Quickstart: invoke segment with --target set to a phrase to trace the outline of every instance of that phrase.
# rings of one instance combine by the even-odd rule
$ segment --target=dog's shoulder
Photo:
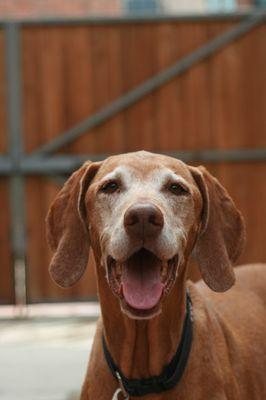
[[[258,352],[260,346],[265,346],[264,333],[266,322],[266,315],[265,311],[266,301],[265,287],[266,283],[266,264],[250,264],[235,268],[236,282],[234,286],[224,293],[217,293],[208,288],[202,280],[196,283],[188,282],[188,287],[193,306],[193,310],[195,322],[195,328],[202,336],[211,334],[211,330],[219,331],[232,348],[244,348],[249,349],[253,346],[258,346]]]

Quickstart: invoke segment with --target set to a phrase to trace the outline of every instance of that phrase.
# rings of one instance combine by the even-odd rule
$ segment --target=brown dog
[[[105,400],[130,398],[124,392],[123,385],[131,398],[177,400],[218,400],[233,399],[262,400],[266,398],[265,284],[266,280],[266,268],[262,265],[244,266],[236,270],[237,281],[234,287],[235,275],[232,266],[242,250],[244,239],[243,219],[225,189],[203,168],[190,167],[173,158],[144,152],[109,157],[105,162],[86,163],[68,180],[52,205],[47,218],[49,242],[55,253],[50,266],[50,272],[53,278],[60,286],[67,287],[74,284],[82,276],[88,261],[89,247],[93,249],[97,266],[98,289],[102,314],[96,333],[87,374],[81,396],[81,400]],[[186,267],[192,251],[198,262],[204,283],[192,284],[186,282]],[[134,392],[137,385],[140,393]]]

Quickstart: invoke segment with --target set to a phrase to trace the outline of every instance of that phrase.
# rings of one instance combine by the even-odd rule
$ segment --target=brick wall
[[[236,6],[246,7],[254,3],[254,0],[0,0],[0,19],[7,19],[25,18],[38,17],[80,17],[88,15],[119,15],[123,13],[161,12],[171,13],[195,11],[202,12],[211,10],[231,9],[227,6],[231,4],[232,11]],[[266,0],[259,0],[262,2]]]
[[[121,13],[121,8],[122,0],[0,0],[0,18],[18,18],[42,16],[43,17],[56,16],[79,17],[84,15],[93,14],[98,15],[96,14],[116,15]]]

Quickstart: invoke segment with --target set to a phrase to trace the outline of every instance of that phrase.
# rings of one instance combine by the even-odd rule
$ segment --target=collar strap
[[[129,396],[138,397],[154,393],[160,393],[174,388],[181,378],[187,364],[192,344],[193,329],[192,306],[189,294],[187,291],[186,304],[186,313],[181,340],[176,352],[170,363],[165,366],[161,374],[159,375],[143,379],[129,379],[125,377],[119,368],[115,363],[107,347],[104,335],[102,339],[103,348],[106,361],[114,377],[118,380],[120,385]]]

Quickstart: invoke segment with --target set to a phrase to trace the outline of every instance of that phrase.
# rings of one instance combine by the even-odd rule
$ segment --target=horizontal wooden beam
[[[107,154],[61,155],[47,157],[35,156],[23,156],[19,164],[14,168],[12,165],[12,160],[5,156],[0,156],[0,175],[10,175],[20,173],[26,175],[38,175],[69,174],[81,166],[86,160],[99,161],[115,154],[105,153]],[[202,162],[205,163],[225,163],[230,162],[234,163],[245,162],[257,162],[266,161],[266,148],[255,148],[253,149],[234,149],[222,150],[212,149],[206,150],[184,151],[163,152],[161,153],[184,161],[188,163]]]

